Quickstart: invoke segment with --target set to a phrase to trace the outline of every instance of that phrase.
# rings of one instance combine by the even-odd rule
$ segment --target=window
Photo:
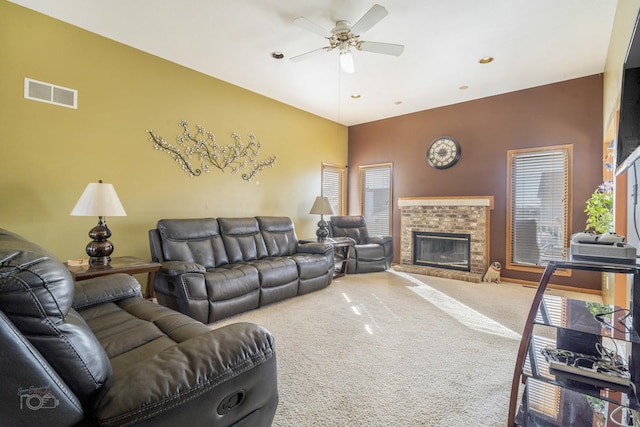
[[[321,183],[321,195],[328,198],[335,215],[346,215],[346,178],[346,168],[334,165],[324,163],[322,164]]]
[[[383,164],[362,166],[360,168],[360,179],[361,211],[366,221],[369,234],[373,236],[378,235],[391,235],[392,205],[391,206],[392,194],[392,163]]]
[[[549,419],[557,422],[560,417],[560,388],[552,384],[537,380],[535,381],[527,381],[527,402],[530,412],[534,412],[544,419]],[[536,377],[540,376],[552,379],[553,376],[546,374],[539,367],[548,365],[541,351],[549,346],[556,347],[556,340],[551,338],[535,336],[532,342],[532,347],[525,362],[524,371],[533,373]]]
[[[527,271],[538,271],[541,265],[551,260],[565,260],[570,226],[570,187],[572,159],[572,145],[558,146],[508,151],[508,188],[507,267]]]

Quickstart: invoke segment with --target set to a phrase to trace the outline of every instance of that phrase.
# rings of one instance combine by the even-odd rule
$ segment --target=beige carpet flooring
[[[506,426],[511,379],[521,332],[535,289],[514,284],[474,283],[388,271],[380,273],[350,275],[334,281],[328,288],[303,296],[287,300],[215,323],[213,327],[240,321],[248,321],[263,325],[275,335],[278,362],[278,382],[280,401],[273,424],[277,427],[294,426],[461,426]]]

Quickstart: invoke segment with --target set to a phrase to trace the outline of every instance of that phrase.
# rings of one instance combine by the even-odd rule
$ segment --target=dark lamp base
[[[103,257],[90,257],[89,262],[90,265],[95,266],[105,266],[110,264],[111,260],[110,256],[105,256]]]
[[[329,234],[328,229],[328,223],[323,219],[321,219],[317,224],[318,228],[316,232],[317,240],[319,242],[325,242]]]
[[[98,266],[103,265],[109,265],[111,260],[110,256],[113,252],[114,248],[112,243],[107,239],[111,237],[111,233],[105,222],[103,221],[103,217],[99,217],[98,225],[90,230],[89,235],[93,240],[86,247],[86,253],[90,256],[89,264]]]

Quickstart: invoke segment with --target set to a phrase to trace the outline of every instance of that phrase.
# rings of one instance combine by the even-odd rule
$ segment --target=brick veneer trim
[[[490,211],[493,207],[493,196],[484,197],[462,197],[437,199],[433,198],[416,198],[413,204],[409,198],[403,198],[399,200],[399,206],[401,213],[401,261],[398,269],[402,271],[413,272],[468,281],[480,281],[488,265],[490,233]],[[413,265],[413,231],[448,233],[463,233],[471,235],[470,252],[470,272],[466,272]]]

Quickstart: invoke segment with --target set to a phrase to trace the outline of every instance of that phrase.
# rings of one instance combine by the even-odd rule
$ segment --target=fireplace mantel
[[[455,196],[453,197],[418,197],[414,198],[404,197],[398,199],[398,208],[413,206],[485,206],[492,210],[494,206],[494,196]]]
[[[494,207],[494,196],[453,196],[451,197],[403,197],[398,199],[398,206],[401,212],[401,261],[397,268],[401,271],[412,272],[475,282],[480,281],[488,265],[490,226],[490,212]],[[415,265],[413,257],[413,232],[460,233],[468,233],[471,237],[471,265],[469,272],[448,270],[440,268]]]

